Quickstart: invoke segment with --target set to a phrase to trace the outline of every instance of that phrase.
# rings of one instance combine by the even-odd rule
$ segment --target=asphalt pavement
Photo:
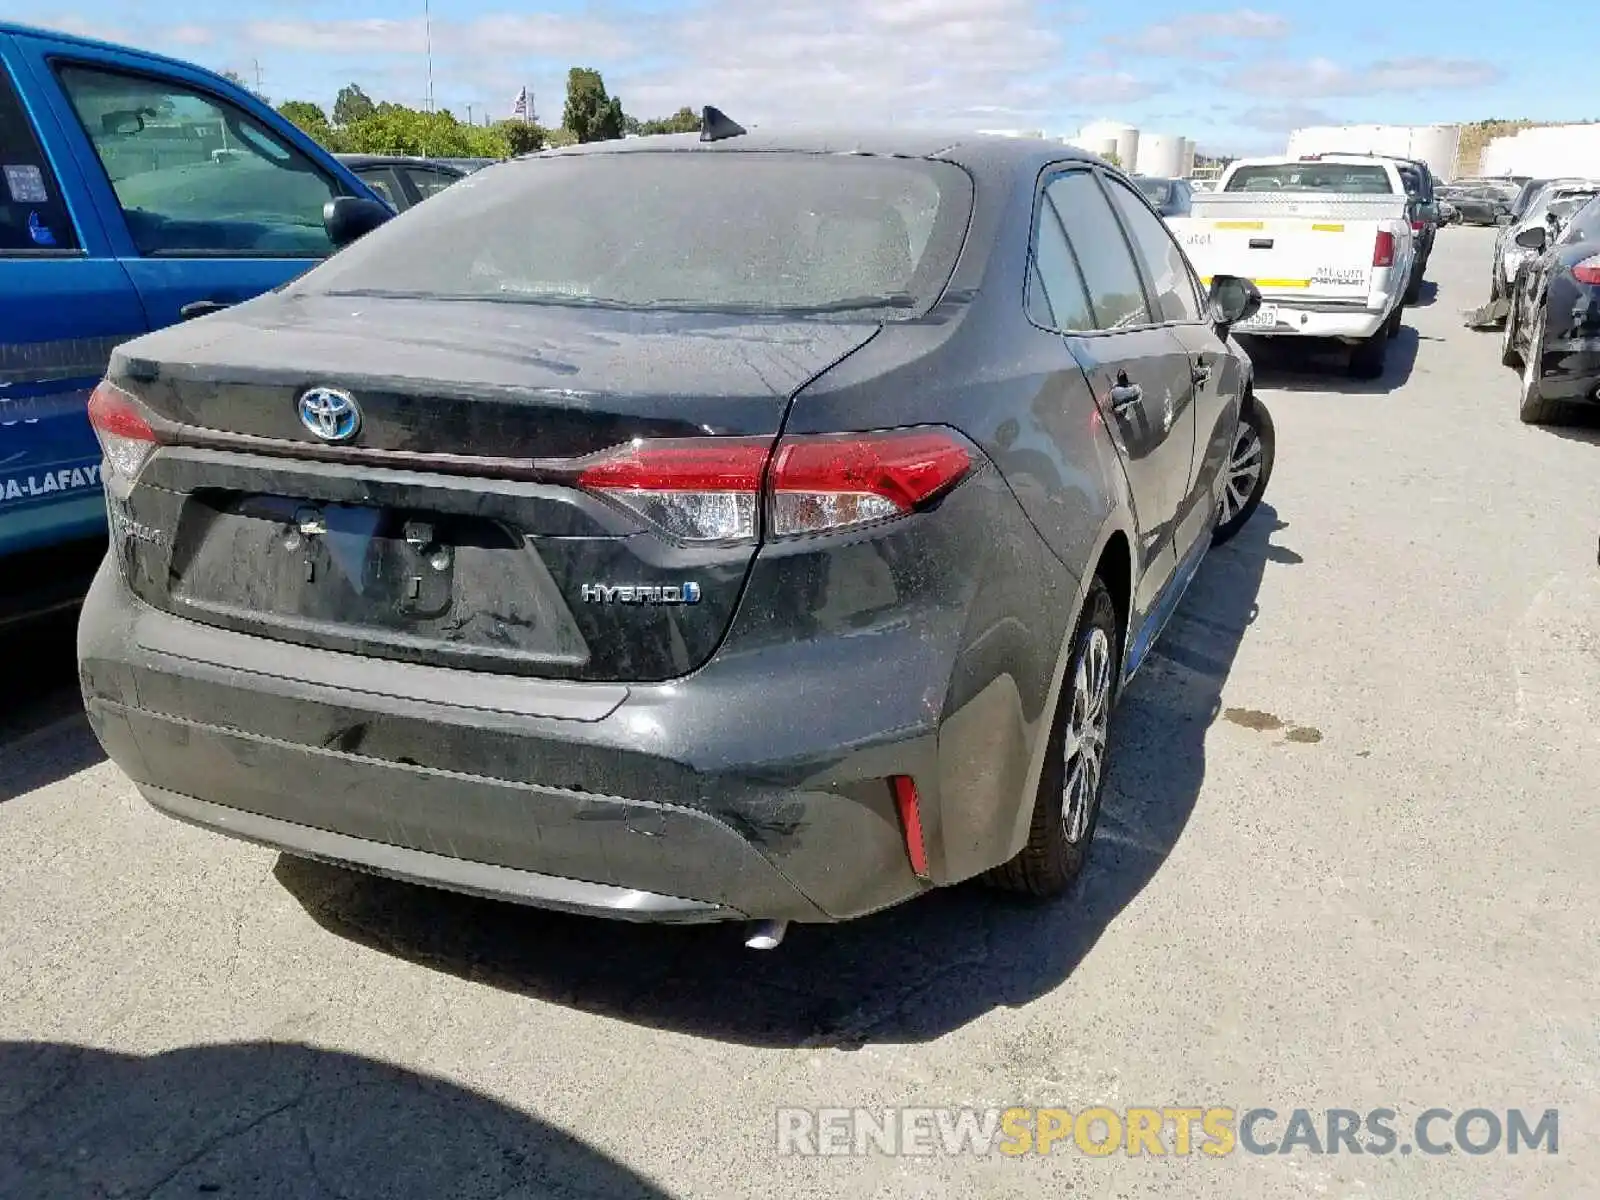
[[[1492,230],[1446,229],[1382,381],[1349,381],[1333,359],[1306,367],[1263,353],[1259,373],[1278,431],[1277,468],[1266,503],[1239,540],[1210,556],[1150,667],[1119,710],[1108,808],[1080,896],[1034,907],[963,887],[845,927],[797,927],[775,954],[742,951],[734,930],[633,927],[536,913],[300,863],[159,817],[100,754],[76,706],[70,618],[0,638],[0,1195],[11,1197],[673,1197],[1030,1198],[1056,1196],[1487,1198],[1592,1196],[1600,1170],[1600,579],[1600,426],[1524,428],[1495,336],[1464,330],[1461,315],[1483,300]],[[1050,1154],[779,1155],[778,1109],[1004,1108],[1272,1108],[1254,1142],[1280,1142],[1295,1109],[1393,1110],[1405,1145],[1424,1110],[1559,1113],[1558,1149],[1314,1154],[1302,1140],[1284,1153],[1089,1155],[1070,1136]]]

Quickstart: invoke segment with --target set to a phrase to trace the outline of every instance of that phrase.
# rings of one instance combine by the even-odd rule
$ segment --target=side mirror
[[[1245,278],[1228,275],[1217,275],[1213,279],[1209,289],[1208,302],[1211,320],[1217,325],[1225,328],[1250,318],[1259,310],[1262,300],[1259,290],[1253,282]]]
[[[329,200],[324,206],[323,215],[324,226],[335,249],[344,248],[389,220],[394,214],[388,207],[377,201],[359,197],[341,196]]]
[[[1541,252],[1545,249],[1548,239],[1548,233],[1546,229],[1540,226],[1532,226],[1521,231],[1516,235],[1514,240],[1517,245],[1526,249]]]
[[[100,121],[103,134],[110,136],[129,136],[143,131],[146,127],[143,116],[137,110],[118,110],[105,113],[101,116]]]

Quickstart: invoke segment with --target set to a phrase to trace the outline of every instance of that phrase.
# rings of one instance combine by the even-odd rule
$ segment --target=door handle
[[[1195,386],[1202,387],[1211,380],[1212,368],[1210,364],[1202,360],[1195,363],[1193,369],[1192,378]]]
[[[1120,413],[1138,406],[1142,403],[1143,395],[1142,388],[1139,384],[1127,382],[1125,376],[1109,390],[1109,399],[1113,409]]]
[[[180,320],[187,321],[215,313],[230,307],[228,303],[206,299],[192,302],[181,307],[178,312]]]

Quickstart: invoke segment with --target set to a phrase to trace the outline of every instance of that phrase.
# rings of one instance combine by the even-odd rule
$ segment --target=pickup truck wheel
[[[1380,330],[1357,345],[1352,352],[1349,365],[1349,372],[1355,379],[1379,379],[1384,373],[1389,343],[1389,337],[1385,328]]]
[[[1420,300],[1426,265],[1426,260],[1419,260],[1413,273],[1409,279],[1403,297],[1404,304],[1417,304]]]
[[[1404,306],[1398,304],[1385,326],[1386,336],[1391,339],[1396,338],[1402,329]]]
[[[1106,774],[1110,720],[1121,672],[1117,610],[1102,579],[1093,579],[1074,638],[1072,654],[1054,718],[1026,845],[1012,860],[986,873],[985,882],[1000,889],[1042,898],[1056,896],[1066,891],[1082,872],[1098,819]]]
[[[1562,405],[1541,395],[1542,350],[1546,321],[1546,311],[1541,307],[1530,331],[1522,374],[1518,415],[1523,423],[1537,425],[1550,423],[1560,417]]]
[[[1275,457],[1275,427],[1267,408],[1252,397],[1248,397],[1241,415],[1229,461],[1225,468],[1227,478],[1218,508],[1217,523],[1213,533],[1213,544],[1221,544],[1235,536],[1249,521],[1259,506],[1272,473]]]

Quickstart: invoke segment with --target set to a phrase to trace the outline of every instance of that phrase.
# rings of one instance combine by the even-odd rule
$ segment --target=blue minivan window
[[[78,249],[77,235],[63,197],[26,112],[8,76],[4,63],[0,63],[0,254],[13,253],[70,252]]]
[[[333,249],[323,224],[323,207],[340,189],[307,158],[239,109],[176,82],[128,75],[74,63],[58,67],[60,80],[108,176],[139,252],[144,255],[270,255],[276,257],[322,257]]]

